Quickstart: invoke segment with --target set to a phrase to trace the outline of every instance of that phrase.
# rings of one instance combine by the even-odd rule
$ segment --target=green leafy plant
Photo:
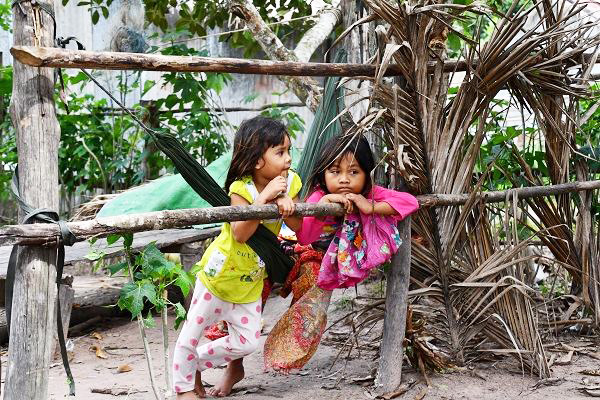
[[[147,360],[152,385],[155,396],[159,400],[158,391],[155,381],[146,333],[146,329],[155,327],[153,311],[161,314],[161,325],[163,337],[163,352],[165,383],[165,394],[168,398],[172,385],[172,380],[169,363],[169,348],[167,311],[168,307],[173,307],[176,315],[175,330],[186,319],[186,311],[180,302],[174,303],[169,300],[167,295],[169,287],[173,285],[179,288],[186,297],[194,283],[193,275],[184,269],[181,264],[167,260],[157,247],[155,242],[146,245],[138,254],[134,254],[132,248],[133,234],[115,234],[107,237],[107,244],[112,245],[122,238],[125,257],[125,261],[106,267],[112,276],[126,271],[131,281],[122,287],[117,305],[120,309],[129,311],[133,318],[137,318]],[[103,257],[102,252],[94,251],[93,257],[99,255]],[[146,318],[142,315],[146,309]]]
[[[0,0],[0,29],[5,31],[12,32],[11,25],[11,0]]]

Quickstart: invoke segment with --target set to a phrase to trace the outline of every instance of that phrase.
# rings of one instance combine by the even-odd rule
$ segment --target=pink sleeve
[[[411,194],[404,192],[399,192],[391,189],[387,189],[379,186],[374,186],[372,192],[375,202],[385,202],[387,203],[398,212],[398,216],[393,216],[398,220],[402,220],[414,212],[419,208],[418,200]]]
[[[301,228],[296,234],[299,244],[306,245],[312,243],[317,240],[322,232],[325,222],[314,217],[304,217]],[[318,190],[313,193],[306,199],[306,203],[316,203],[326,194],[322,191]]]

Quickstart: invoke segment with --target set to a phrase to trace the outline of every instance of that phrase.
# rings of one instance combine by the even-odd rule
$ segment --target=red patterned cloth
[[[293,293],[292,304],[299,300],[310,288],[316,284],[323,255],[323,251],[314,250],[311,245],[303,246],[297,243],[294,248],[297,259],[295,264],[289,274],[283,287],[280,292],[281,296],[285,298],[291,293]]]
[[[282,290],[282,296],[287,296],[291,291],[293,295],[292,304],[289,309],[280,319],[267,337],[264,348],[264,357],[265,369],[273,369],[284,372],[294,369],[300,369],[307,363],[314,354],[319,344],[327,322],[327,310],[332,292],[324,290],[316,286],[316,282],[324,252],[314,250],[311,246],[303,246],[297,245],[295,249],[299,256]]]

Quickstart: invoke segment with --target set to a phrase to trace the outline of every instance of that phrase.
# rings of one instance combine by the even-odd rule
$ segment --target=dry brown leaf
[[[90,347],[90,350],[95,351],[96,355],[98,358],[107,359],[108,357],[107,353],[106,353],[102,347],[97,345],[94,345]]]
[[[103,338],[103,337],[100,333],[96,332],[92,332],[90,335],[90,337],[94,338],[98,340],[102,340]]]
[[[384,394],[377,397],[386,400],[390,400],[398,397],[402,395],[408,391],[412,385],[404,384],[406,385],[403,385],[397,390],[393,392]]]
[[[557,365],[566,365],[571,363],[574,352],[575,351],[571,350],[566,354],[562,355],[562,356],[556,359],[554,363]]]
[[[121,365],[117,368],[117,372],[119,373],[123,373],[132,371],[133,369],[130,365],[126,364],[122,365]]]
[[[580,371],[581,374],[593,376],[600,376],[600,369],[588,369]]]
[[[146,393],[146,390],[141,390],[130,388],[115,387],[111,388],[90,388],[91,393],[108,394],[115,396],[129,395],[133,394],[142,393]]]
[[[414,398],[414,400],[422,400],[426,395],[428,391],[428,387],[426,386],[421,389],[421,390]]]

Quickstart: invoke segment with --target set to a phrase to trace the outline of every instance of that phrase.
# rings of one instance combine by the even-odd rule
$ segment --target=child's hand
[[[356,205],[356,206],[360,212],[366,215],[371,215],[374,211],[374,203],[370,201],[360,194],[348,193],[350,194],[346,194],[346,198]]]
[[[346,196],[339,194],[327,194],[321,198],[319,202],[322,203],[338,203],[343,205],[345,209],[346,213],[348,213],[348,214],[353,212],[353,204]]]
[[[281,214],[284,219],[285,219],[291,216],[295,210],[295,204],[292,198],[291,198],[287,195],[279,197],[275,200],[275,204],[277,204],[279,213]]]
[[[281,194],[285,194],[287,190],[287,179],[281,176],[277,176],[269,182],[266,186],[261,192],[254,204],[265,204],[270,201],[274,199]]]

